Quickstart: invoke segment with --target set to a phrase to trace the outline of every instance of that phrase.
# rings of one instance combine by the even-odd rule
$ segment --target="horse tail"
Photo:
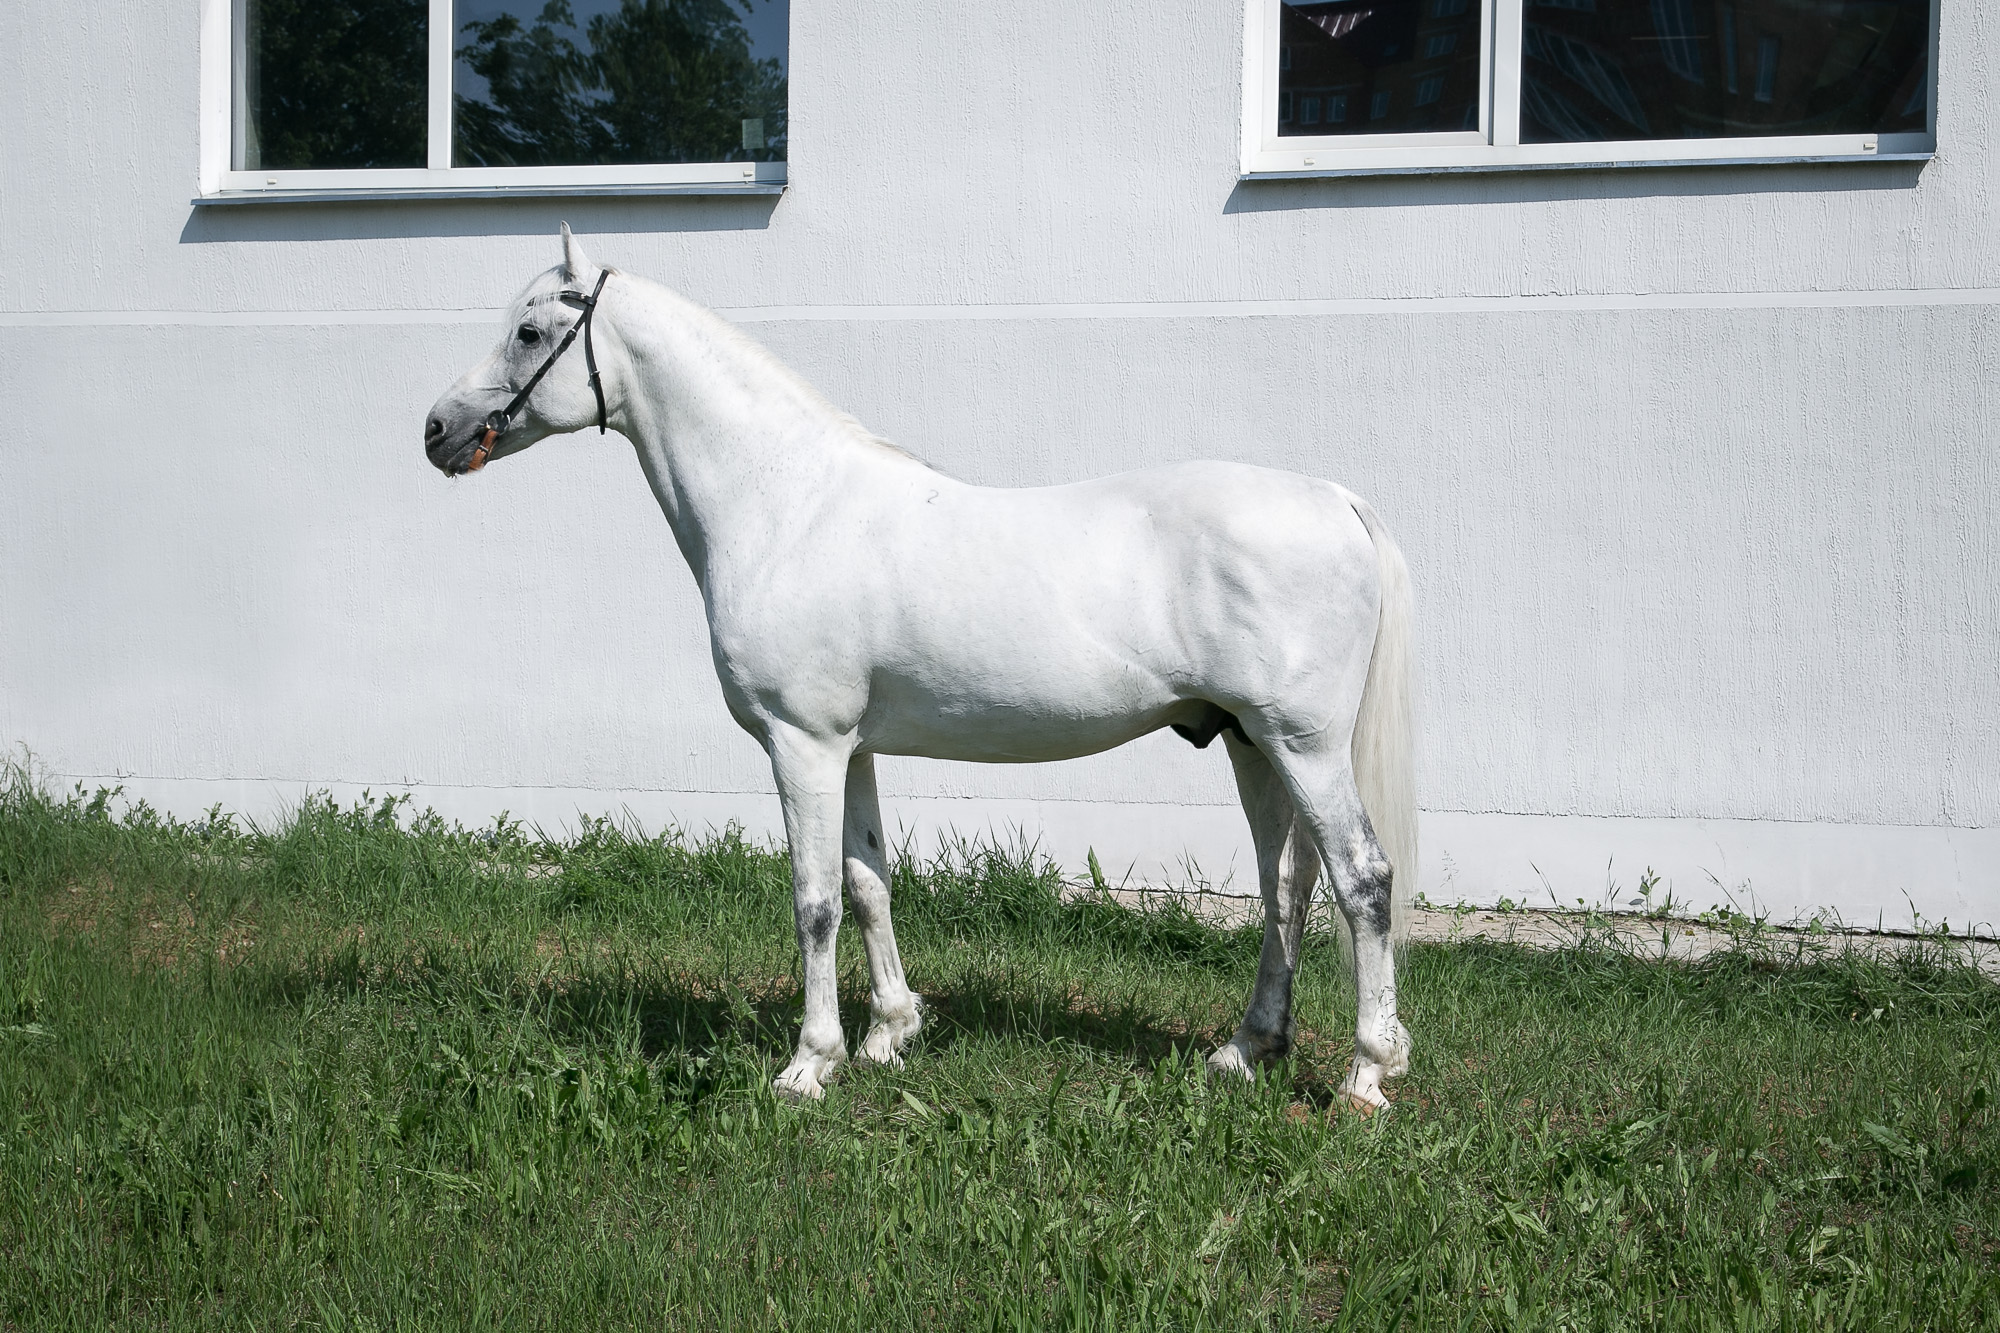
[[[1377,630],[1351,745],[1351,759],[1360,796],[1376,837],[1392,866],[1391,936],[1400,941],[1406,935],[1418,868],[1418,830],[1414,762],[1414,662],[1411,643],[1412,593],[1404,557],[1371,507],[1357,497],[1349,497],[1378,554],[1381,597]]]

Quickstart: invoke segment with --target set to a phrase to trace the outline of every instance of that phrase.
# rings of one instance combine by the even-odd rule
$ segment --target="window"
[[[1294,174],[1478,168],[1928,157],[1934,150],[1935,60],[1938,0],[1247,0],[1244,173]],[[1360,100],[1355,117],[1317,109],[1326,85],[1347,87]],[[1278,115],[1294,89],[1314,88],[1313,120]]]
[[[785,180],[789,0],[203,0],[203,195],[218,198],[420,194],[776,189]]]

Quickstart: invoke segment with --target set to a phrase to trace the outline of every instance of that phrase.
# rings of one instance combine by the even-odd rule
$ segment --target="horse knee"
[[[865,930],[888,918],[890,899],[887,887],[870,869],[850,862],[845,879],[846,894],[858,922]]]

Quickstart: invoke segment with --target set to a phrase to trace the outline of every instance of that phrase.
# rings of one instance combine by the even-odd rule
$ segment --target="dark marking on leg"
[[[1371,869],[1360,873],[1354,892],[1351,896],[1342,895],[1341,905],[1355,916],[1372,924],[1375,929],[1385,934],[1390,930],[1392,910],[1393,873],[1385,860],[1377,860]]]
[[[816,902],[801,908],[798,914],[798,927],[802,937],[817,946],[824,947],[832,942],[838,930],[840,911],[837,900]]]
[[[1237,718],[1229,712],[1212,703],[1206,703],[1204,713],[1192,724],[1170,723],[1172,731],[1199,749],[1206,749],[1223,730],[1229,731],[1245,744],[1250,744]]]
[[[866,836],[868,845],[872,849],[879,849],[878,841],[875,833],[872,830],[867,832]]]

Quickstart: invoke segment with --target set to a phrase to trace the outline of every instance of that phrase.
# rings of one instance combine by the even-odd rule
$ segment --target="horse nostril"
[[[444,435],[445,427],[441,419],[433,417],[427,423],[425,434],[425,441],[427,445]]]

